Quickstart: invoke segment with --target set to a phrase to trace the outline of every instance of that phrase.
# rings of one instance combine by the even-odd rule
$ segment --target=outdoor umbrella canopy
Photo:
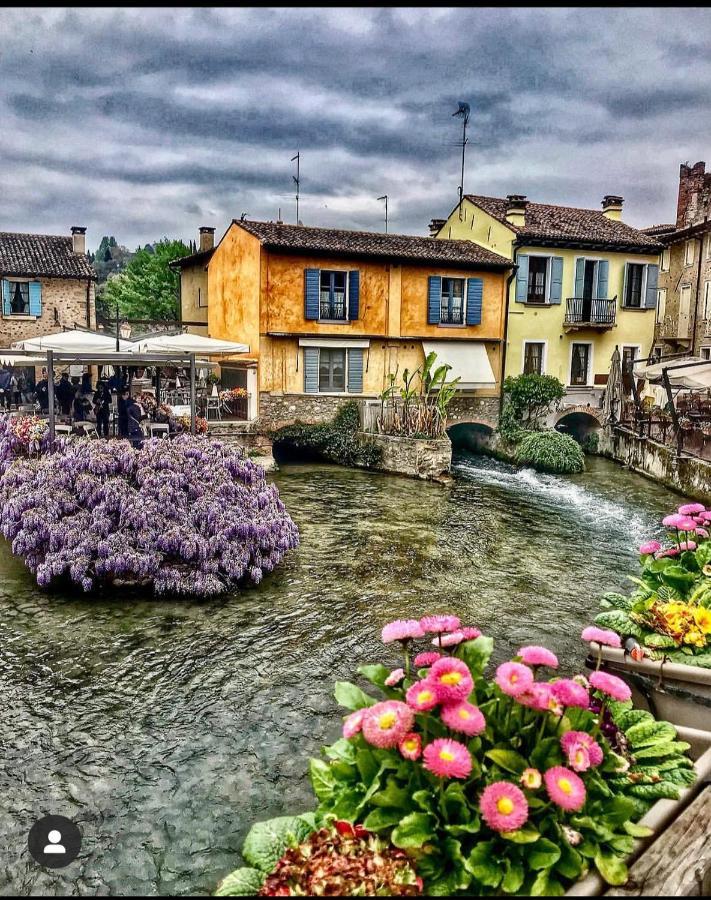
[[[700,366],[695,366],[695,364],[707,361],[700,357],[689,356],[684,358],[672,359],[647,365],[641,364],[635,364],[633,371],[635,377],[651,381],[661,380],[664,367],[669,369],[668,375],[673,385],[682,374],[697,373],[699,370],[704,371],[706,367]],[[688,365],[694,365],[694,368],[688,370],[683,367]],[[708,367],[711,368],[711,362]]]
[[[81,353],[110,352],[116,350],[116,338],[110,335],[75,329],[18,341],[12,344],[12,349],[39,352],[53,351],[60,353]],[[133,345],[131,341],[119,340],[120,350],[126,351],[131,349]]]
[[[249,352],[249,345],[229,341],[219,340],[189,333],[169,335],[164,334],[140,339],[131,345],[135,352],[158,352],[191,353],[200,354],[204,356],[241,354]]]

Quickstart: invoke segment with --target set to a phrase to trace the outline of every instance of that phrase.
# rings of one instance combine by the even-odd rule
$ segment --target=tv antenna
[[[296,223],[297,225],[301,224],[299,218],[299,209],[300,187],[300,150],[295,156],[291,158],[291,162],[296,161],[296,176],[291,175],[296,187],[296,193],[295,197],[296,201]]]
[[[466,132],[470,114],[470,106],[467,102],[458,101],[458,110],[451,115],[462,118],[463,122],[463,130],[461,144],[462,153],[461,164],[461,176],[459,188],[459,218],[462,219],[463,188],[465,161],[465,152],[467,140]]]
[[[388,195],[386,194],[376,198],[380,201],[384,200],[385,204],[385,233],[388,234]]]

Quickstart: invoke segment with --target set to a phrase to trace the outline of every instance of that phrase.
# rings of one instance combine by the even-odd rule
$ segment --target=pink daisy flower
[[[711,522],[711,510],[705,510],[704,512],[700,513],[699,514],[699,518],[701,519],[705,522]]]
[[[674,547],[666,550],[661,551],[656,554],[656,558],[675,557],[679,555],[680,551],[678,547]]]
[[[588,626],[582,631],[581,636],[582,640],[590,642],[595,642],[616,648],[621,648],[621,637],[613,631],[593,626]]]
[[[409,706],[420,713],[431,709],[439,703],[435,686],[427,679],[423,679],[413,684],[406,692],[406,699]]]
[[[575,768],[571,757],[577,748],[582,747],[587,751],[590,765],[595,767],[601,764],[603,760],[603,752],[600,746],[588,732],[574,731],[568,731],[560,739],[561,748],[568,756],[570,764]]]
[[[579,811],[584,806],[586,798],[586,790],[583,782],[578,775],[566,767],[556,766],[547,770],[544,774],[545,787],[550,798],[556,805],[567,811]]]
[[[427,679],[434,687],[438,702],[445,704],[457,703],[467,699],[473,688],[473,680],[469,669],[465,663],[458,659],[451,657],[440,659],[432,665]]]
[[[362,732],[365,739],[372,745],[382,749],[389,749],[397,746],[402,739],[411,729],[414,722],[414,714],[411,708],[404,703],[390,700],[378,703],[364,711],[362,726]]]
[[[590,684],[596,689],[616,700],[623,702],[631,698],[631,691],[628,685],[620,678],[614,675],[601,671],[596,671],[591,674],[589,678]]]
[[[363,708],[352,713],[345,718],[343,726],[343,738],[350,739],[361,731],[363,716],[365,711]]]
[[[561,679],[552,683],[552,691],[554,696],[564,707],[578,707],[582,709],[588,709],[589,705],[589,695],[587,690],[579,684],[571,679]]]
[[[479,708],[467,702],[445,706],[440,713],[443,723],[453,730],[464,733],[468,736],[476,736],[482,733],[486,727],[486,720]]]
[[[696,550],[697,546],[696,542],[690,540],[688,541],[683,541],[679,543],[679,549],[683,551],[691,551]]]
[[[542,785],[542,776],[539,770],[532,768],[526,768],[523,772],[520,778],[520,781],[523,787],[532,790],[537,790]]]
[[[465,640],[473,640],[481,636],[482,632],[478,628],[474,627],[462,627],[461,630],[464,636]]]
[[[689,516],[680,516],[677,522],[677,528],[681,531],[687,532],[694,531],[697,524],[693,518]]]
[[[382,642],[387,643],[395,641],[409,641],[409,640],[423,637],[424,633],[418,620],[396,620],[383,627],[382,631]]]
[[[639,549],[640,555],[644,555],[653,554],[657,552],[662,549],[662,545],[659,541],[653,540],[649,540],[641,545]]]
[[[479,804],[482,817],[490,828],[498,832],[506,832],[515,831],[521,828],[528,818],[528,803],[521,789],[509,782],[499,781],[488,785],[482,793]]]
[[[455,646],[464,641],[465,637],[461,630],[442,634],[438,637],[433,638],[431,643],[436,646],[447,647]]]
[[[706,529],[701,527],[697,527],[696,529],[696,533],[698,537],[704,538],[708,538],[709,534],[709,533]]]
[[[399,751],[403,757],[411,761],[417,760],[421,755],[422,750],[421,741],[421,736],[413,732],[408,732],[402,739],[398,745]]]
[[[663,518],[662,523],[665,527],[670,528],[679,528],[679,523],[687,518],[686,516],[676,513],[667,516]]]
[[[515,697],[530,689],[533,684],[533,672],[526,666],[520,663],[512,662],[507,662],[499,666],[496,671],[495,679],[497,684],[503,692],[511,696]]]
[[[538,646],[524,646],[518,651],[517,655],[524,664],[531,666],[545,666],[551,668],[558,668],[559,663],[557,657],[551,651],[544,647]]]
[[[684,504],[678,508],[678,513],[683,516],[691,516],[698,515],[706,511],[705,506],[699,503],[692,503],[688,504]]]
[[[392,687],[398,684],[405,676],[405,671],[401,668],[392,671],[385,681],[384,684],[389,687]]]
[[[441,738],[433,741],[424,749],[423,758],[423,766],[437,776],[443,778],[467,778],[471,772],[472,762],[468,749],[461,743],[451,739]]]
[[[431,616],[426,616],[420,619],[419,624],[423,632],[440,633],[457,631],[460,627],[461,622],[457,616],[451,615],[433,615]]]
[[[443,656],[437,652],[423,652],[414,657],[414,665],[417,669],[422,668],[426,668],[430,666]]]

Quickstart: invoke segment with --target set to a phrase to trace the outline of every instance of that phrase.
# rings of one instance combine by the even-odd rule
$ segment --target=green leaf
[[[671,636],[655,633],[645,634],[642,642],[645,646],[654,649],[664,649],[677,647],[677,643]]]
[[[524,878],[524,870],[522,865],[519,861],[511,859],[506,859],[504,863],[505,871],[501,885],[502,889],[505,893],[514,894],[518,892],[523,884]]]
[[[426,813],[420,813],[414,812],[404,817],[393,831],[391,838],[393,844],[401,849],[419,848],[434,838],[434,819]]]
[[[369,813],[363,821],[363,827],[371,831],[377,832],[398,825],[403,817],[402,810],[393,808],[377,808]]]
[[[561,851],[559,847],[547,838],[540,838],[531,849],[526,856],[529,867],[535,870],[551,868],[560,859]]]
[[[437,805],[437,800],[431,791],[425,790],[420,790],[412,793],[412,800],[420,809],[426,812],[430,812],[434,811]]]
[[[356,758],[356,764],[361,780],[365,786],[369,786],[377,775],[380,770],[380,765],[371,750],[363,748],[357,751]]]
[[[615,886],[623,885],[627,881],[628,875],[628,870],[624,861],[617,855],[613,853],[607,852],[600,848],[596,854],[594,860],[596,866],[603,879],[609,884]]]
[[[481,828],[481,824],[479,816],[475,813],[471,821],[463,823],[445,825],[445,830],[449,833],[455,836],[461,836],[469,834],[475,834],[479,832]]]
[[[630,821],[626,821],[623,826],[627,834],[635,838],[644,838],[651,837],[654,833],[653,829]]]
[[[660,744],[655,744],[650,747],[645,747],[639,751],[635,751],[634,755],[636,760],[646,759],[669,756],[685,752],[690,749],[690,745],[682,741],[673,741]]]
[[[565,893],[564,889],[560,882],[556,879],[551,877],[550,871],[546,869],[540,872],[533,883],[530,894],[532,896],[559,896]]]
[[[454,781],[449,784],[444,792],[444,803],[446,811],[446,815],[449,820],[466,821],[471,817],[471,810],[464,789],[460,783]]]
[[[465,662],[475,680],[482,675],[493,652],[494,643],[492,638],[482,635],[475,639],[463,642],[457,647],[456,656]]]
[[[532,766],[542,771],[561,763],[563,758],[558,737],[548,737],[537,743],[531,754],[531,762]]]
[[[385,788],[372,795],[370,801],[372,805],[382,807],[395,807],[400,809],[402,815],[412,807],[411,790],[407,787],[399,785],[395,778],[388,777]]]
[[[635,804],[630,799],[620,795],[618,795],[605,804],[603,818],[605,823],[613,825],[621,825],[632,817],[634,813]]]
[[[336,760],[340,760],[350,764],[356,763],[356,747],[351,741],[341,738],[333,744],[323,749],[324,753],[329,759]]]
[[[381,689],[385,688],[385,681],[392,671],[389,668],[381,664],[375,664],[373,665],[363,665],[359,666],[357,671],[370,682]]]
[[[526,844],[533,843],[539,840],[540,834],[538,830],[529,825],[515,831],[505,832],[501,833],[501,837],[512,842],[520,844]]]
[[[674,741],[677,735],[676,730],[670,723],[662,721],[643,721],[626,730],[626,735],[629,742],[634,745],[633,755],[636,754],[636,749],[641,747],[650,746],[656,743],[662,743],[670,741]]]
[[[680,565],[670,565],[662,572],[660,576],[663,582],[678,590],[680,593],[685,594],[697,577],[695,573],[690,572]]]
[[[335,686],[334,695],[337,702],[345,708],[353,711],[373,705],[378,701],[366,694],[357,686],[349,682],[336,682]]]
[[[485,756],[490,759],[498,766],[506,771],[516,775],[521,775],[528,765],[527,761],[519,754],[513,750],[505,749],[495,749],[486,752]]]
[[[288,847],[297,845],[303,841],[313,829],[303,820],[298,817],[287,816],[256,823],[250,830],[245,840],[242,852],[243,857],[251,866],[267,873],[271,872],[280,858]]]
[[[479,843],[475,846],[465,864],[468,870],[481,885],[496,888],[502,880],[503,874],[494,852],[495,845],[492,841]]]
[[[265,872],[252,868],[243,867],[234,871],[219,883],[213,896],[254,896],[258,894],[265,880]]]
[[[318,759],[312,758],[309,764],[309,774],[313,790],[320,802],[326,802],[332,797],[336,783],[335,778],[328,763]]]
[[[561,857],[555,866],[555,871],[565,877],[573,880],[578,879],[582,872],[585,864],[582,856],[572,847],[565,843],[561,846]]]

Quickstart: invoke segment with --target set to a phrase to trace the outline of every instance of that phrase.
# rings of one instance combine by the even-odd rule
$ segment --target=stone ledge
[[[451,481],[451,469],[452,449],[451,442],[447,436],[440,438],[418,438],[394,435],[388,435],[369,432],[359,432],[360,436],[365,440],[375,444],[382,449],[382,459],[376,470],[446,484]]]

